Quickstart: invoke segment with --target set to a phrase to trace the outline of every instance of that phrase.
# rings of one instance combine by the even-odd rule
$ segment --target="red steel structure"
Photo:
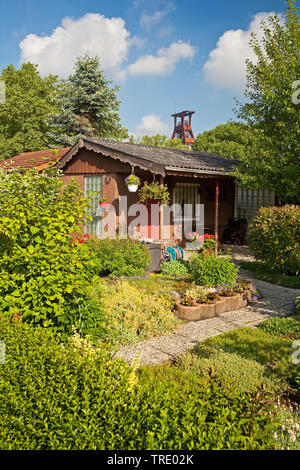
[[[174,117],[174,130],[172,135],[172,139],[179,138],[183,144],[189,147],[195,142],[195,140],[191,125],[192,116],[196,111],[190,111],[186,110],[178,113],[173,114],[170,116]]]

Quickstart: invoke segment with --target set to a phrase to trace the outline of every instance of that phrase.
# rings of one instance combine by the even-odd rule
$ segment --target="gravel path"
[[[123,357],[131,365],[137,356],[139,356],[141,365],[156,365],[169,363],[173,362],[176,358],[208,338],[239,327],[248,326],[253,327],[257,325],[261,322],[271,317],[282,316],[286,315],[291,311],[293,303],[296,297],[300,295],[300,289],[293,289],[281,287],[276,285],[255,279],[250,272],[241,270],[239,274],[241,277],[252,279],[256,287],[262,295],[262,299],[238,311],[224,313],[214,318],[195,322],[186,322],[179,325],[177,329],[170,333],[129,346],[123,347],[116,353],[116,357]]]

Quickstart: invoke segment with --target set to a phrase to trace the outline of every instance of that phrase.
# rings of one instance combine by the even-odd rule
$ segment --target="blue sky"
[[[176,110],[191,109],[196,111],[192,122],[195,134],[233,118],[234,97],[241,97],[245,78],[244,59],[252,56],[248,43],[251,30],[259,33],[259,22],[271,12],[283,13],[285,9],[285,0],[212,0],[208,1],[196,0],[82,0],[15,0],[10,2],[1,1],[0,38],[0,64],[1,68],[12,62],[16,67],[26,60],[37,63],[42,74],[54,73],[64,77],[70,73],[76,56],[87,53],[99,56],[105,75],[121,87],[119,94],[121,105],[120,112],[123,125],[136,135],[163,133],[169,134],[172,130],[172,119],[170,115]]]

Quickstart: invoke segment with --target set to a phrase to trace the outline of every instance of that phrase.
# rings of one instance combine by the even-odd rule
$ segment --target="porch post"
[[[162,240],[163,234],[163,207],[160,203],[159,210],[159,221],[160,225],[159,230],[159,236],[160,240]],[[164,177],[162,176],[160,176],[160,186],[164,187]]]
[[[215,201],[215,239],[216,243],[215,254],[217,257],[218,253],[218,238],[219,220],[219,181],[220,180],[216,179],[216,186],[215,190],[216,194]]]

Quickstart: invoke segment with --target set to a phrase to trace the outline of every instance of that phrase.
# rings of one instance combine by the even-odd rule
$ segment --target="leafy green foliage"
[[[295,319],[291,317],[287,317],[285,318],[273,318],[264,322],[259,325],[259,328],[266,332],[276,336],[282,336],[290,338],[300,338],[300,322]]]
[[[271,436],[275,426],[270,422],[269,409],[262,396],[252,393],[245,393],[232,389],[228,384],[208,379],[205,384],[183,371],[176,371],[172,368],[164,368],[162,377],[159,370],[152,374],[146,371],[138,375],[135,367],[130,368],[121,360],[116,359],[102,347],[94,349],[88,339],[83,340],[76,334],[63,348],[50,330],[19,324],[13,324],[0,319],[0,338],[6,343],[7,361],[0,369],[0,409],[1,413],[0,446],[1,450],[51,450],[66,449],[71,450],[96,449],[100,450],[131,449],[142,450],[175,449],[253,449],[274,448]]]
[[[205,347],[210,344],[217,347],[228,353],[233,353],[250,360],[254,360],[267,367],[270,372],[279,378],[285,379],[293,375],[294,366],[291,360],[291,356],[293,351],[291,347],[292,341],[288,339],[271,335],[261,329],[255,329],[248,327],[230,331],[225,334],[212,338],[206,341],[206,345],[200,345],[199,348]]]
[[[261,208],[256,214],[249,228],[248,240],[249,246],[257,258],[262,260],[269,264],[270,270],[281,272],[285,274],[292,275],[298,274],[300,270],[300,207],[287,205],[282,207],[277,207]]]
[[[205,251],[199,255],[192,256],[189,261],[190,267],[190,271],[193,281],[200,285],[210,287],[217,287],[223,285],[232,285],[236,281],[239,268],[229,259],[225,257],[217,257],[214,255],[210,255]]]
[[[180,139],[171,139],[164,135],[156,134],[158,135],[152,136],[148,136],[146,135],[141,138],[135,139],[131,137],[131,139],[130,139],[132,143],[136,143],[141,145],[159,147],[164,147],[178,149],[188,150],[188,148],[184,145]]]
[[[41,79],[37,67],[31,63],[27,63],[17,70],[12,64],[2,70],[2,74],[0,78],[6,84],[6,103],[0,106],[0,159],[14,156],[21,153],[44,149],[54,142],[47,134],[50,129],[48,119],[51,113],[56,111],[54,100],[57,84],[57,77],[50,75]]]
[[[143,186],[140,188],[139,193],[139,200],[143,203],[145,203],[152,200],[159,202],[161,204],[167,204],[170,200],[170,196],[167,185],[162,186],[158,182],[154,182],[150,183],[144,182]]]
[[[246,160],[248,153],[252,151],[253,143],[255,139],[254,130],[244,123],[228,121],[227,123],[218,125],[214,129],[198,134],[193,145],[193,150],[203,151],[241,161]]]
[[[187,262],[182,260],[170,260],[172,261],[164,262],[162,265],[161,272],[166,275],[169,276],[179,277],[188,275],[189,270],[189,266]]]
[[[164,426],[159,426],[161,443],[161,448],[176,449],[196,449],[201,450],[274,448],[272,436],[276,428],[272,422],[268,413],[271,407],[265,403],[266,396],[258,392],[241,392],[229,385],[228,381],[215,379],[211,377],[204,380],[191,370],[183,370],[178,367],[157,367],[142,370],[141,381],[143,389],[151,390],[155,401],[157,410],[161,409],[167,420],[163,422]],[[176,433],[173,437],[173,442],[167,441],[166,434],[173,430],[174,423],[176,427]],[[156,429],[153,429],[153,443],[151,448],[157,449],[157,443],[155,443]],[[252,412],[250,406],[254,407]],[[184,424],[184,428],[180,427]]]
[[[144,274],[147,267],[150,261],[150,256],[149,249],[144,245],[137,241],[130,239],[99,239],[93,238],[87,242],[87,243],[91,251],[91,257],[93,261],[93,268],[98,276],[108,276],[115,277],[132,276]]]
[[[240,263],[240,267],[253,272],[254,276],[258,279],[272,283],[281,286],[291,288],[300,289],[300,275],[296,276],[295,275],[291,276],[286,275],[282,273],[271,271],[268,263],[259,261],[254,261],[250,262],[244,262]]]
[[[220,348],[212,346],[209,347],[197,349],[180,357],[177,364],[179,368],[196,374],[197,376],[207,378],[210,376],[217,380],[226,379],[241,391],[246,391],[253,392],[260,388],[265,388],[268,392],[273,393],[280,391],[283,387],[282,380],[272,378],[267,374],[264,366],[253,359],[249,359],[241,356],[236,353],[225,352]]]
[[[7,322],[0,320],[0,339],[6,343],[6,364],[0,366],[0,408],[1,416],[0,449],[97,449],[130,447],[130,442],[135,440],[134,434],[134,416],[138,414],[135,403],[135,373],[123,361],[114,359],[111,354],[102,347],[95,350],[87,339],[82,341],[78,335],[62,346],[50,330]]]
[[[201,247],[205,250],[210,250],[214,251],[216,247],[216,240],[212,238],[206,238],[203,243],[203,247]]]
[[[91,299],[97,302],[99,306],[98,313],[101,322],[99,330],[93,335],[93,339],[101,338],[113,344],[124,345],[133,343],[161,334],[174,328],[177,322],[176,318],[172,310],[174,305],[170,295],[166,293],[162,294],[154,290],[150,291],[145,285],[148,281],[143,281],[139,284],[134,281],[116,281],[114,284],[104,281],[96,282],[90,294]],[[106,331],[103,337],[102,331]]]
[[[118,87],[110,88],[111,81],[106,80],[103,73],[100,69],[98,58],[86,55],[83,57],[79,57],[75,64],[75,73],[66,80],[61,82],[60,90],[56,99],[59,112],[53,115],[51,119],[51,123],[54,129],[52,136],[56,143],[62,145],[73,145],[79,137],[110,138],[121,139],[127,137],[127,129],[123,128],[120,123],[119,110],[120,102],[117,98]]]
[[[300,152],[300,120],[299,105],[291,99],[296,91],[293,87],[293,83],[299,80],[300,72],[300,25],[298,11],[294,0],[288,0],[284,23],[278,15],[273,15],[266,21],[262,23],[260,35],[253,35],[250,43],[255,56],[255,61],[247,61],[247,81],[245,96],[248,101],[244,104],[239,105],[238,116],[254,128],[257,134],[257,140],[252,151],[248,153],[247,158],[237,170],[237,176],[249,187],[260,187],[268,189],[275,189],[277,195],[285,198],[299,196],[300,176],[299,156]]]
[[[59,174],[39,174],[33,170],[26,173],[0,173],[0,310],[8,316],[20,315],[24,320],[47,327],[52,326],[64,331],[69,330],[79,316],[79,307],[84,302],[86,286],[91,279],[92,275],[89,269],[90,259],[88,248],[82,244],[72,243],[71,233],[79,231],[78,223],[84,212],[85,202],[81,197],[80,188],[74,183],[64,187]]]

